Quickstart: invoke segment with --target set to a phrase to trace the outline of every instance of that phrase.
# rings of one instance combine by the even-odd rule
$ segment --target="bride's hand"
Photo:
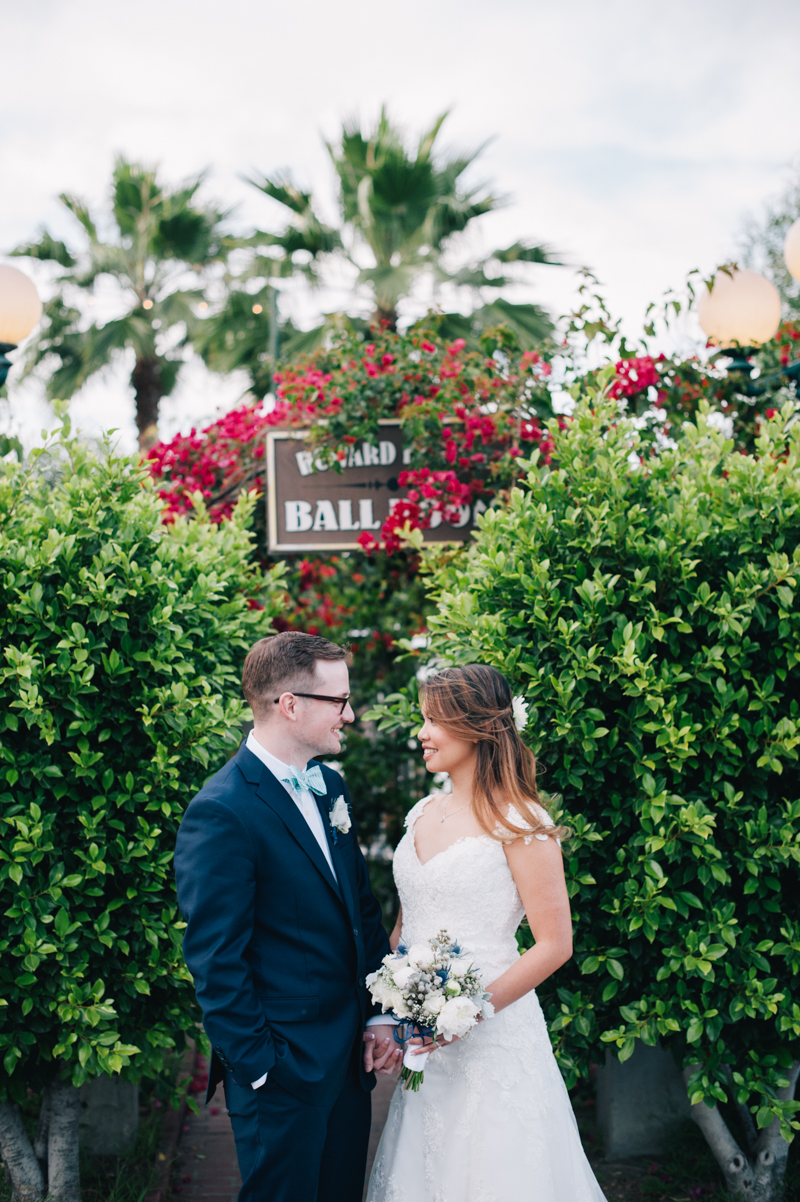
[[[460,1041],[460,1037],[454,1035],[451,1040],[447,1041],[441,1036],[434,1040],[429,1036],[426,1036],[424,1042],[421,1037],[415,1036],[407,1041],[405,1047],[407,1050],[411,1050],[414,1055],[420,1055],[426,1053],[431,1053],[438,1048],[442,1048],[450,1046]]]
[[[449,1040],[445,1040],[443,1036],[437,1037],[434,1041],[430,1036],[426,1036],[424,1040],[420,1037],[416,1036],[406,1041],[405,1048],[410,1049],[414,1055],[420,1055],[424,1053],[430,1053],[439,1048],[447,1047],[459,1042],[461,1037],[455,1035]],[[484,1021],[483,1016],[479,1014],[476,1019],[478,1023]]]

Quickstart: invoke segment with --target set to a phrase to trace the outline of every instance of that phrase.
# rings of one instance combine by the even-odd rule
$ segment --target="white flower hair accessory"
[[[512,716],[516,729],[520,733],[526,728],[528,721],[528,714],[529,704],[521,695],[513,698],[512,703]]]
[[[348,806],[342,794],[335,799],[330,808],[329,815],[333,833],[334,842],[336,842],[339,833],[345,834],[349,832],[352,824]]]

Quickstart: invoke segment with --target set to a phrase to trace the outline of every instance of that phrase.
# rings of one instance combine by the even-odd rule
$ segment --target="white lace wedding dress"
[[[396,1088],[369,1182],[367,1202],[606,1202],[582,1149],[568,1095],[553,1054],[542,1011],[533,991],[474,1029],[466,1038],[433,1054],[425,1066],[423,1083],[418,1093]],[[524,912],[501,842],[487,836],[462,838],[422,865],[414,843],[414,825],[429,797],[415,804],[406,820],[406,832],[394,855],[394,875],[402,906],[404,944],[423,942],[444,928],[468,949],[490,984],[518,958],[515,933]]]

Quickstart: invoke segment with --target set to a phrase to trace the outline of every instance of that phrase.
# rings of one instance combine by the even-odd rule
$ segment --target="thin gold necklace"
[[[470,802],[465,803],[455,811],[450,814],[447,813],[447,807],[450,799],[453,797],[451,793],[446,799],[443,806],[443,814],[439,822],[443,823],[449,816],[454,816],[470,805]]]

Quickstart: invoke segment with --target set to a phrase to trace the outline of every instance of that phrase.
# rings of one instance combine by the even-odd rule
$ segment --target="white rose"
[[[440,1011],[437,1022],[437,1033],[441,1035],[448,1041],[455,1037],[463,1037],[475,1024],[477,1017],[478,1009],[468,997],[456,997],[446,1002]]]
[[[405,965],[394,969],[393,974],[393,978],[396,985],[400,990],[405,990],[412,977],[416,975],[416,971],[411,965]]]
[[[418,967],[430,967],[434,959],[434,953],[429,943],[420,943],[411,947],[408,952],[409,962]]]
[[[456,977],[462,977],[466,975],[472,966],[471,962],[465,958],[456,958],[448,965],[450,974]]]
[[[445,992],[447,996],[452,998],[460,995],[462,991],[460,983],[454,979],[448,979],[445,985]]]
[[[393,1003],[391,1008],[397,1018],[402,1019],[411,1017],[411,1012],[401,994],[398,991],[394,996]]]
[[[391,1007],[391,1000],[393,992],[385,980],[376,974],[372,974],[374,979],[367,978],[367,985],[370,990],[373,1001],[385,1011]]]
[[[423,1006],[424,1011],[432,1015],[438,1015],[446,1003],[446,999],[440,993],[439,995],[429,996],[426,1000]]]
[[[343,795],[339,795],[335,800],[330,810],[329,816],[332,827],[342,833],[347,833],[351,827],[351,820],[347,804]]]

